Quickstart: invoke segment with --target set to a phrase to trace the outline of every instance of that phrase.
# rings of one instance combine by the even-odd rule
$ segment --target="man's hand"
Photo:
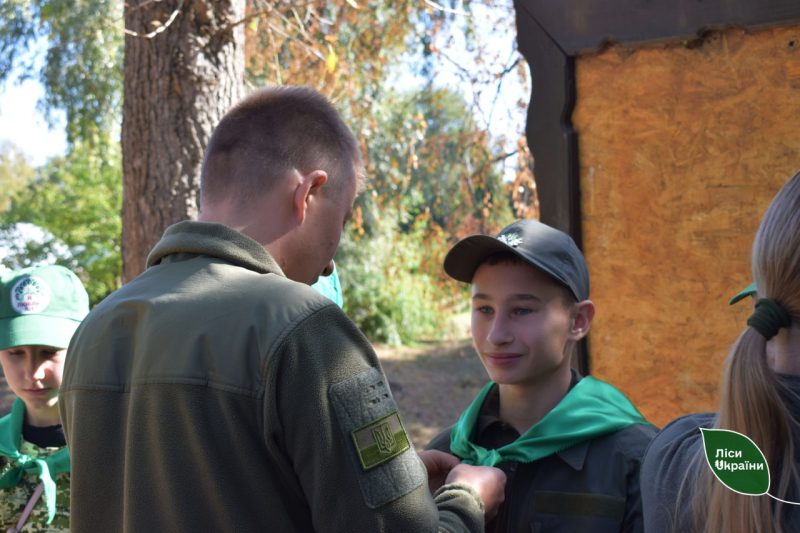
[[[432,494],[442,486],[451,470],[460,463],[458,458],[448,453],[437,450],[425,450],[417,453],[424,464],[428,474],[428,479],[429,489]]]
[[[445,479],[445,484],[454,483],[463,483],[471,486],[480,496],[485,508],[485,517],[487,521],[495,516],[504,500],[504,491],[506,480],[506,474],[498,468],[485,466],[472,466],[458,463],[450,472]]]

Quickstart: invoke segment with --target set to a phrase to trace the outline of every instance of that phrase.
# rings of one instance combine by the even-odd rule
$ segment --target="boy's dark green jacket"
[[[529,462],[521,460],[507,460],[496,465],[508,475],[504,500],[497,515],[486,527],[486,532],[528,531],[614,533],[637,533],[643,531],[642,509],[639,476],[640,464],[646,447],[656,433],[656,428],[632,415],[629,423],[617,430],[586,439]],[[520,437],[519,433],[499,417],[499,388],[495,385],[489,390],[470,438],[476,444],[490,450],[503,448]],[[427,448],[460,454],[451,444],[452,427],[440,432],[429,444]],[[582,380],[573,370],[572,389]],[[552,435],[554,439],[569,442],[570,438],[562,439],[562,435]],[[579,427],[572,430],[578,434]]]
[[[411,446],[377,358],[365,337],[336,305],[306,285],[289,281],[260,244],[223,225],[184,221],[169,228],[149,256],[147,271],[96,306],[80,327],[69,348],[59,402],[72,459],[72,532],[157,531],[386,531],[483,531],[482,505],[474,491],[447,485],[434,500],[429,496],[424,467]]]

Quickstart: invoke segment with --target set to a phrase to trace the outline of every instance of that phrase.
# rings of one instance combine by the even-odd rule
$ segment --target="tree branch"
[[[435,9],[446,13],[458,15],[463,15],[468,17],[471,15],[461,9],[454,9],[448,8],[437,3],[431,0],[424,0],[424,3]]]
[[[126,35],[143,38],[150,39],[163,32],[173,23],[182,10],[185,0],[181,0],[179,5],[170,15],[166,22],[162,25],[161,25],[151,32],[144,34],[125,28],[122,29]],[[144,3],[146,4],[159,0],[147,0],[149,1]],[[137,9],[143,8],[144,4],[137,6]],[[159,22],[153,19],[152,23],[157,23]]]

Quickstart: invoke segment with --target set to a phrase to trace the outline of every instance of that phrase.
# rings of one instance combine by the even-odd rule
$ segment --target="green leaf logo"
[[[756,496],[766,494],[770,486],[770,476],[767,462],[762,452],[750,438],[740,433],[734,431],[721,429],[706,429],[700,428],[708,465],[718,480],[730,489],[740,494]]]

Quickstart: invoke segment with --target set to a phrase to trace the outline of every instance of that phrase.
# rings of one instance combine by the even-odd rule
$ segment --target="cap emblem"
[[[498,236],[497,239],[507,245],[515,248],[522,244],[523,240],[522,236],[518,233],[514,232],[510,232],[503,235]]]
[[[46,282],[40,278],[35,276],[27,276],[19,280],[13,287],[11,291],[11,304],[13,309],[20,314],[37,313],[44,311],[49,305],[51,298],[51,292],[50,288]]]

